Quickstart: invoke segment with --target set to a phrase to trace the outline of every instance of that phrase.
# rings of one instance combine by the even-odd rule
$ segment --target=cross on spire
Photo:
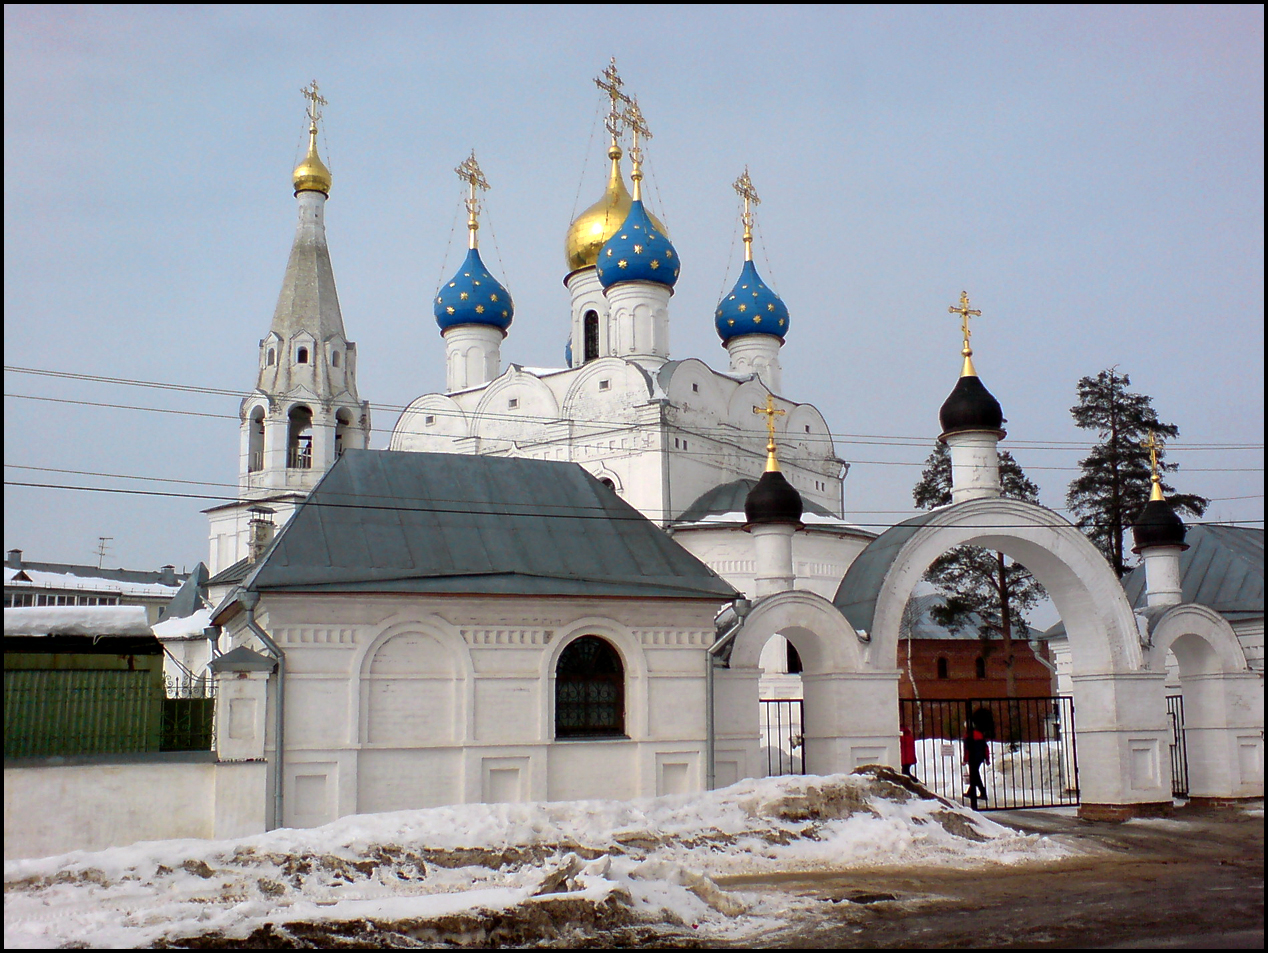
[[[767,417],[766,424],[768,430],[767,459],[766,472],[779,471],[776,455],[775,432],[775,417],[786,415],[786,411],[778,409],[774,406],[774,400],[772,395],[768,394],[765,408],[756,406],[751,409],[754,414]]]
[[[1151,472],[1151,480],[1152,486],[1150,499],[1151,501],[1164,499],[1161,487],[1161,478],[1159,470],[1158,455],[1159,451],[1163,449],[1164,444],[1158,440],[1155,432],[1151,428],[1148,440],[1142,442],[1141,446],[1150,452]]]
[[[490,186],[478,164],[473,149],[469,157],[457,166],[454,170],[460,179],[468,183],[469,195],[465,201],[469,216],[468,220],[469,236],[469,248],[476,248],[478,224],[477,215],[478,207],[477,188],[483,191],[488,191]]]
[[[632,168],[631,175],[634,185],[633,199],[641,199],[641,182],[643,175],[641,167],[642,159],[642,153],[639,143],[640,136],[646,139],[651,139],[652,135],[645,121],[636,97],[632,97],[627,100],[628,105],[622,114],[622,120],[632,132],[632,141],[631,152]]]
[[[977,376],[971,360],[972,352],[970,344],[971,331],[969,324],[969,316],[981,316],[982,311],[969,308],[969,298],[966,291],[962,291],[960,298],[959,307],[953,305],[948,308],[949,313],[960,314],[962,319],[961,327],[963,338],[962,356],[965,358],[961,377]]]
[[[309,100],[309,104],[306,108],[306,114],[310,121],[310,124],[314,129],[322,114],[319,107],[328,105],[328,101],[323,97],[319,95],[317,82],[314,78],[307,87],[301,89],[301,93],[305,99]]]
[[[744,210],[742,214],[742,222],[744,226],[743,241],[745,245],[745,261],[752,261],[752,227],[753,219],[751,206],[759,205],[761,201],[754,187],[746,165],[744,172],[733,184],[733,189],[742,197],[744,204]]]
[[[630,98],[620,91],[624,84],[618,73],[615,62],[615,57],[612,57],[609,65],[600,76],[594,79],[595,84],[608,95],[611,102],[609,114],[605,121],[605,125],[611,135],[613,146],[617,145],[623,122],[627,120],[618,105],[619,103],[630,104]]]

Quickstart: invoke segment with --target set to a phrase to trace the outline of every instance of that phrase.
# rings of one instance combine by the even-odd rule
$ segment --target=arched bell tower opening
[[[248,472],[259,472],[264,468],[265,454],[265,409],[258,406],[252,410],[249,420],[248,458],[247,465]]]
[[[288,415],[287,448],[287,467],[291,469],[309,470],[313,465],[313,412],[307,407],[300,404],[291,409]]]

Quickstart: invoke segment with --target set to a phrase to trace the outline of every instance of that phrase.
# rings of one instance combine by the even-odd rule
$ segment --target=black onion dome
[[[967,431],[989,431],[1002,433],[1002,426],[1005,421],[1000,403],[985,387],[977,376],[962,376],[940,409],[939,418],[944,435]]]
[[[793,524],[800,527],[803,510],[803,502],[800,494],[787,480],[780,471],[766,471],[745,498],[745,514],[749,525],[774,524]]]
[[[1180,546],[1183,550],[1189,547],[1184,543],[1187,531],[1185,524],[1166,500],[1151,499],[1142,509],[1132,527],[1135,544],[1132,551],[1137,555],[1145,548],[1161,546]]]

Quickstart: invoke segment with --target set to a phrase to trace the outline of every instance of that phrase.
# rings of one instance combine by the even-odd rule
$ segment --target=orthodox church
[[[904,609],[930,562],[953,545],[986,545],[1025,563],[1047,588],[1068,629],[1086,811],[1108,815],[1167,806],[1165,656],[1175,643],[1189,660],[1180,682],[1209,716],[1203,728],[1220,755],[1201,766],[1199,789],[1213,796],[1262,796],[1262,691],[1226,621],[1205,607],[1178,604],[1151,569],[1152,616],[1136,617],[1117,578],[1078,529],[1044,507],[1000,498],[998,450],[1004,414],[973,369],[964,295],[964,366],[939,416],[952,460],[953,504],[915,516],[876,538],[846,521],[842,486],[847,471],[820,411],[783,395],[779,356],[790,332],[790,312],[753,265],[752,226],[757,194],[746,172],[735,185],[744,205],[744,268],[712,317],[730,360],[725,370],[669,354],[669,304],[682,267],[677,247],[642,199],[644,118],[612,65],[597,82],[610,99],[607,187],[564,236],[571,340],[566,368],[503,366],[501,348],[515,317],[512,297],[479,255],[479,192],[488,186],[473,155],[456,170],[467,185],[469,250],[458,272],[438,290],[432,306],[443,342],[447,390],[414,399],[393,426],[388,451],[369,451],[370,405],[358,397],[356,346],[345,337],[322,218],[332,180],[318,153],[319,94],[309,87],[309,149],[293,176],[299,221],[273,323],[259,346],[256,388],[240,405],[239,501],[209,510],[211,591],[224,650],[210,665],[226,682],[216,709],[219,760],[267,763],[271,824],[316,825],[345,814],[462,802],[653,795],[705,789],[763,773],[758,701],[796,657],[806,712],[801,763],[819,774],[898,760],[898,646]],[[1179,551],[1172,538],[1145,541],[1146,560],[1165,567]],[[624,184],[624,135],[629,134],[632,191]]]

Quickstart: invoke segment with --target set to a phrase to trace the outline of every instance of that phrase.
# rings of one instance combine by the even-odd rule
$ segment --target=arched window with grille
[[[624,672],[620,656],[611,644],[597,636],[583,636],[570,643],[560,655],[556,669],[555,708],[556,738],[608,738],[624,736]]]

